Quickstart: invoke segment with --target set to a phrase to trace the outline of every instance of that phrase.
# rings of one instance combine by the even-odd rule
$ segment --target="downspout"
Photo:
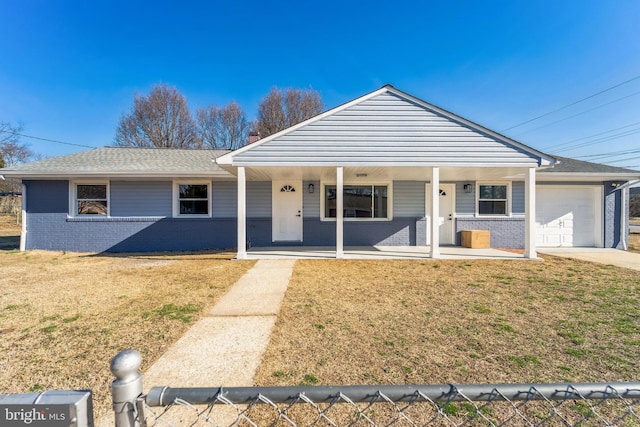
[[[26,249],[27,227],[27,199],[26,201],[27,193],[27,187],[23,182],[22,187],[21,210],[21,228],[20,247],[20,251],[24,252]]]
[[[626,209],[626,192],[625,190],[634,185],[640,183],[640,180],[636,180],[634,181],[630,181],[615,188],[614,191],[621,190],[621,213],[620,230],[622,238],[622,250],[628,250],[627,240],[628,232],[628,224],[626,224],[627,215],[628,209]]]

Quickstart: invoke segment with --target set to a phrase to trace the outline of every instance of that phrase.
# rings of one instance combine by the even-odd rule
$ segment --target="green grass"
[[[63,323],[71,323],[76,321],[81,318],[81,315],[79,314],[74,315],[76,316],[67,317],[62,319]]]
[[[303,379],[303,381],[299,384],[304,385],[314,385],[319,383],[319,380],[315,375],[311,374],[306,374]]]
[[[585,339],[579,334],[574,332],[560,332],[558,335],[565,338],[569,340],[574,344],[577,345],[581,345],[585,343]]]
[[[170,302],[155,310],[143,313],[143,318],[147,318],[155,315],[161,317],[173,320],[178,320],[184,323],[191,323],[196,315],[200,312],[203,306],[196,304],[189,304],[178,306]]]

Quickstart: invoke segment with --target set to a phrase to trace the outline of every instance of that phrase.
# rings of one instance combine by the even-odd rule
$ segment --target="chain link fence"
[[[0,215],[6,215],[17,216],[20,214],[22,207],[22,198],[17,195],[8,195],[6,196],[0,195]]]
[[[112,362],[112,371],[117,378],[112,385],[116,427],[159,426],[444,426],[640,426],[640,382],[561,384],[499,384],[425,385],[330,386],[188,388],[152,387],[147,394],[142,394],[142,377],[138,371],[141,360],[137,352],[129,350],[119,354]]]
[[[640,426],[640,383],[616,383],[612,384],[546,384],[369,386],[324,387],[320,386],[175,389],[157,386],[139,399],[137,407],[141,425],[197,426],[202,425],[225,426],[432,426],[556,426],[607,426],[611,425]]]

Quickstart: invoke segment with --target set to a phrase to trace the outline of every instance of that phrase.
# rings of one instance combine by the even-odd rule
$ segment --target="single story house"
[[[23,180],[23,228],[20,248],[100,252],[175,251],[235,247],[241,260],[252,247],[278,246],[332,246],[340,259],[346,246],[425,246],[425,254],[437,259],[442,245],[460,245],[462,230],[489,230],[492,248],[522,248],[526,257],[536,257],[536,247],[571,246],[626,248],[628,236],[628,186],[640,178],[640,172],[548,155],[388,85],[236,151],[160,149],[106,147],[2,169],[0,175]]]

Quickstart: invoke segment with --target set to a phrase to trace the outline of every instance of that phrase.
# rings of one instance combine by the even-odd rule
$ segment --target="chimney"
[[[250,144],[254,143],[260,139],[261,139],[259,133],[254,131],[253,131],[249,133],[248,144]]]

